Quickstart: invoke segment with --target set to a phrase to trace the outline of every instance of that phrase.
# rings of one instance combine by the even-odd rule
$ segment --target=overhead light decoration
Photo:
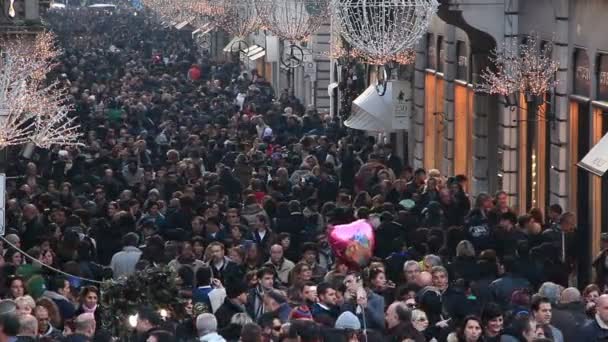
[[[503,43],[500,50],[495,50],[490,60],[494,68],[488,67],[481,75],[481,82],[477,87],[477,92],[504,96],[508,106],[514,110],[519,104],[518,98],[520,94],[524,94],[528,103],[534,102],[538,105],[544,100],[546,93],[552,91],[559,82],[554,78],[560,64],[551,58],[554,43],[548,42],[541,46],[538,35],[532,34],[522,43],[513,40]]]
[[[79,145],[78,140],[80,138],[79,127],[75,122],[75,118],[69,115],[72,108],[68,101],[68,90],[57,82],[49,84],[45,82],[46,75],[54,68],[56,58],[61,52],[55,48],[53,35],[47,32],[39,33],[34,40],[22,37],[2,42],[2,56],[0,60],[0,149],[9,146],[31,144],[45,149],[55,145]]]
[[[353,48],[362,52],[375,64],[381,64],[388,58],[394,57],[403,51],[413,48],[428,29],[431,19],[437,10],[438,4],[436,0],[332,0],[333,16],[341,34],[344,38]]]
[[[378,79],[385,84],[378,84],[377,88],[380,95],[384,95],[387,79],[381,76],[388,74],[387,69],[393,67],[395,63],[409,62],[414,57],[409,51],[413,49],[420,39],[427,31],[433,17],[437,11],[438,5],[437,0],[331,0],[332,15],[341,35],[357,54],[363,56],[364,61],[369,64],[378,66]]]
[[[215,22],[216,26],[236,37],[243,39],[260,28],[262,24],[261,18],[258,14],[254,0],[217,0],[217,14],[213,16],[213,21]]]
[[[257,0],[256,5],[261,16],[264,27],[269,30],[275,35],[291,43],[301,42],[309,39],[324,23],[328,22],[330,15],[329,5],[331,0]]]

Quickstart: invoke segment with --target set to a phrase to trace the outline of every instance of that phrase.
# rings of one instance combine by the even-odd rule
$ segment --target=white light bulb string
[[[43,267],[47,268],[53,271],[61,274],[66,276],[76,278],[88,282],[98,284],[103,284],[103,282],[96,280],[86,278],[74,275],[53,267],[45,264],[41,262],[37,259],[27,253],[9,241],[3,236],[0,236],[0,239],[5,242],[10,246],[25,256],[33,261],[39,263]]]

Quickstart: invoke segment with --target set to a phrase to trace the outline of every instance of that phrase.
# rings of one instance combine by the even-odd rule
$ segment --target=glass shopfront
[[[438,72],[438,68],[443,65],[443,60],[439,60],[443,54],[437,52],[443,45],[443,36],[437,36],[437,42],[432,34],[427,34],[427,70],[425,76],[425,109],[424,142],[424,166],[427,170],[432,168],[441,169],[441,165],[443,160],[443,136],[444,126],[443,122],[444,102],[444,81],[443,74]]]
[[[424,149],[424,166],[427,170],[432,168],[441,169],[441,165],[443,158],[443,134],[444,126],[443,122],[444,88],[444,83],[443,76],[432,71],[427,71],[425,85],[425,126]]]
[[[589,278],[589,265],[594,254],[593,247],[594,242],[593,233],[599,231],[596,227],[597,221],[594,208],[598,205],[593,202],[593,182],[591,176],[588,172],[577,167],[577,163],[587,154],[592,146],[593,126],[595,121],[590,109],[590,100],[591,80],[590,61],[586,50],[577,48],[574,53],[574,69],[573,94],[570,99],[570,163],[567,168],[570,173],[569,200],[570,206],[569,210],[577,215],[577,233],[580,241],[590,242],[592,248],[589,252],[581,256],[579,263],[579,281],[585,283]]]
[[[455,92],[454,96],[455,100],[454,127],[454,173],[464,175],[471,179],[472,177],[473,157],[473,130],[472,132],[474,107],[473,106],[474,92],[471,84],[468,84],[469,76],[469,58],[467,46],[464,41],[458,41],[456,45],[457,61],[457,69],[455,85]]]

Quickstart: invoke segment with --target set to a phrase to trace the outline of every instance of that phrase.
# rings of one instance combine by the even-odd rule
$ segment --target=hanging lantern
[[[371,63],[377,65],[384,64],[386,60],[394,58],[407,49],[412,49],[427,31],[431,20],[437,10],[438,5],[437,0],[332,0],[333,15],[343,37],[352,47],[362,52]]]

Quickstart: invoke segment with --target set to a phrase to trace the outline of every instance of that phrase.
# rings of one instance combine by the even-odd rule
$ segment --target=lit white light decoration
[[[2,42],[2,57],[0,61],[0,149],[10,146],[28,144],[30,143],[43,148],[48,148],[54,145],[79,145],[78,140],[80,136],[79,127],[75,122],[75,118],[68,115],[72,107],[67,101],[68,95],[67,89],[56,83],[46,84],[45,79],[46,75],[54,66],[54,61],[60,52],[54,48],[54,37],[49,33],[40,33],[33,41],[23,37]]]
[[[174,1],[164,0],[143,0],[143,4],[154,12],[160,19],[169,23],[180,24],[178,23],[187,22],[194,27],[199,28],[204,26],[211,22],[211,17],[219,14],[220,9],[215,4],[208,0],[178,0]]]
[[[415,60],[416,54],[413,49],[408,49],[382,59],[374,59],[370,58],[363,52],[353,48],[349,49],[344,48],[338,38],[332,40],[329,52],[324,53],[324,55],[331,59],[346,63],[344,60],[354,59],[370,65],[383,65],[393,63],[404,65],[412,64]]]
[[[433,17],[437,10],[438,4],[437,0],[332,0],[331,4],[332,14],[342,36],[354,49],[361,51],[372,64],[380,65],[393,58],[403,51],[413,48],[426,32]]]
[[[324,23],[328,22],[330,16],[330,12],[329,8],[330,0],[256,0],[256,6],[262,18],[263,25],[275,35],[292,43],[304,41],[310,38]]]
[[[261,28],[262,24],[261,16],[258,13],[254,0],[217,0],[215,7],[216,14],[212,16],[215,26],[229,33],[235,37],[242,39]]]
[[[557,85],[557,81],[554,76],[560,65],[551,58],[553,43],[549,42],[540,47],[538,36],[531,35],[521,44],[515,42],[505,43],[499,51],[495,51],[490,60],[494,65],[494,69],[488,67],[481,75],[482,82],[478,85],[477,90],[484,93],[502,95],[508,97],[520,92],[533,96],[542,98],[546,93]]]

